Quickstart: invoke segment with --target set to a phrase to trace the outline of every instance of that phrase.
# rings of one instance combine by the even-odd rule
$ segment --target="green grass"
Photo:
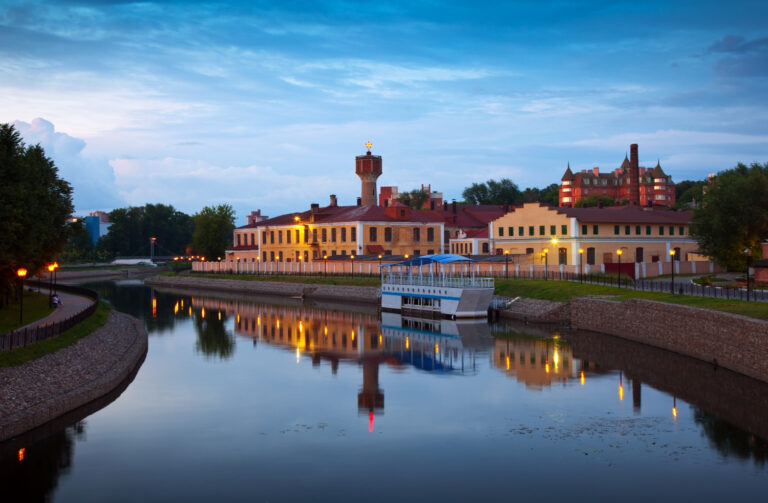
[[[23,321],[19,324],[19,302],[14,302],[0,309],[0,334],[4,334],[25,325],[29,324],[47,316],[54,310],[49,305],[49,300],[47,294],[28,291],[25,289],[24,293],[23,314]]]
[[[303,276],[285,275],[275,276],[261,275],[239,274],[186,273],[178,276],[191,277],[248,281],[268,281],[313,284],[323,284],[353,286],[367,286],[380,287],[381,283],[379,277],[372,277],[330,276],[326,277],[318,276]],[[177,276],[173,271],[160,274],[164,276]]]
[[[107,265],[89,266],[66,265],[59,267],[58,271],[80,271],[103,270],[111,270],[134,269],[154,269],[154,267],[141,265]]]
[[[56,337],[41,342],[36,344],[6,351],[0,353],[0,367],[6,367],[18,365],[30,360],[35,359],[54,352],[73,344],[83,337],[88,335],[105,324],[109,316],[111,308],[108,304],[101,302],[94,314],[70,329]]]
[[[628,289],[608,286],[561,281],[525,280],[496,280],[495,294],[514,297],[518,296],[530,298],[567,302],[575,298],[586,296],[604,296],[612,300],[643,299],[702,308],[763,319],[768,319],[768,304],[760,302],[751,302],[679,295],[669,293],[637,291]]]

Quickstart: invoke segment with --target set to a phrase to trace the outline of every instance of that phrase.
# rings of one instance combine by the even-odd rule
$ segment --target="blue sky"
[[[353,204],[360,191],[353,164],[369,139],[385,164],[379,185],[397,185],[404,191],[427,183],[447,197],[460,199],[464,186],[507,176],[523,188],[558,182],[568,161],[574,169],[618,167],[631,143],[639,143],[641,164],[654,166],[658,159],[674,180],[700,179],[741,162],[768,162],[768,3],[762,1],[702,2],[437,2],[230,2],[33,1],[0,0],[0,122],[15,122],[28,143],[41,143],[74,186],[77,211],[165,202],[191,214],[206,205],[228,202],[236,208],[240,224],[248,211],[260,208],[270,216],[327,202],[329,193],[338,194],[341,204]]]

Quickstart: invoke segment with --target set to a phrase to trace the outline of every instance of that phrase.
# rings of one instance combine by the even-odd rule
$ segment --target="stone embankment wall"
[[[292,283],[284,282],[262,281],[233,280],[180,276],[159,276],[144,281],[146,285],[151,286],[174,288],[194,289],[260,295],[276,295],[280,296],[325,299],[333,299],[361,303],[379,303],[378,288],[374,287]]]
[[[58,282],[66,282],[82,281],[104,279],[111,279],[141,277],[151,275],[170,270],[170,266],[161,266],[159,267],[131,267],[120,269],[92,269],[84,268],[80,270],[75,269],[63,271],[57,271],[56,277]],[[47,276],[39,280],[43,282],[48,282]]]
[[[147,352],[148,338],[142,322],[125,314],[113,310],[106,324],[74,344],[42,357],[14,367],[0,368],[0,442],[19,435],[40,426],[111,392],[120,386],[140,365]]]
[[[685,306],[635,299],[620,302],[589,298],[581,298],[570,301],[571,328],[605,333],[683,354],[724,367],[739,373],[768,382],[768,322],[732,314]]]

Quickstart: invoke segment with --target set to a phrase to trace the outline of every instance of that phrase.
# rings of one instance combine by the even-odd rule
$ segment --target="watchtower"
[[[382,173],[382,157],[378,156],[372,155],[370,149],[372,144],[367,141],[366,146],[368,150],[365,155],[356,156],[356,174],[361,178],[361,204],[366,206],[369,205],[376,205],[376,199],[377,193],[376,182],[378,178]]]

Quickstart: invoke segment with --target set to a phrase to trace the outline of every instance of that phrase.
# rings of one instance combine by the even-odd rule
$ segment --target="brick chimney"
[[[330,204],[328,204],[332,207],[336,207],[338,206],[337,202],[337,198],[335,194],[331,194],[330,197]]]
[[[640,206],[639,179],[638,144],[630,144],[630,168],[629,172],[630,180],[630,187],[629,202],[630,206]]]

